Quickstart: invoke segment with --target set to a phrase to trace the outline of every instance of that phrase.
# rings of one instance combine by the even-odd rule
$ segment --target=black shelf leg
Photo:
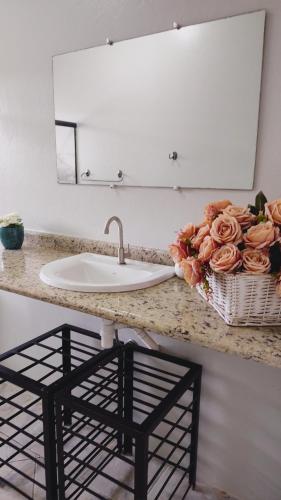
[[[200,401],[201,385],[202,369],[200,368],[197,376],[194,381],[193,397],[192,418],[191,442],[190,446],[191,448],[190,455],[190,473],[189,478],[190,484],[193,489],[196,487],[197,458],[198,440],[199,421]]]
[[[125,420],[129,425],[132,421],[133,415],[133,354],[134,356],[133,350],[128,346],[124,352],[124,416]],[[124,453],[132,456],[132,437],[125,433],[124,438]]]
[[[64,376],[71,372],[71,339],[70,335],[71,335],[70,329],[67,325],[62,328],[62,348],[63,368],[63,372]],[[68,426],[72,425],[71,424],[71,410],[67,408],[66,408],[64,412],[64,424]]]
[[[45,393],[42,399],[43,415],[44,446],[45,464],[46,492],[46,500],[57,500],[57,483],[56,460],[56,440],[55,417],[53,397]]]

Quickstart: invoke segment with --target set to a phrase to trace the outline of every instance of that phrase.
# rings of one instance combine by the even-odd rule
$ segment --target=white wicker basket
[[[215,309],[228,325],[244,326],[281,325],[281,299],[276,292],[276,278],[270,274],[264,275],[254,275],[245,273],[229,274],[222,274],[212,273],[208,278],[210,286],[210,292],[207,297],[201,285],[197,287],[199,292]]]

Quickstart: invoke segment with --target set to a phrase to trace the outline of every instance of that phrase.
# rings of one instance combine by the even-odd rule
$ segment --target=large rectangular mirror
[[[253,185],[258,124],[265,12],[261,11],[200,24],[57,56],[53,59],[54,79],[55,121],[75,124],[76,138],[76,152],[64,143],[57,144],[58,162],[62,163],[62,149],[72,150],[72,161],[67,163],[77,170],[77,183],[108,184],[139,186],[250,189]],[[60,141],[70,140],[69,130],[65,134],[60,130]],[[68,173],[63,178],[75,179],[75,174]]]

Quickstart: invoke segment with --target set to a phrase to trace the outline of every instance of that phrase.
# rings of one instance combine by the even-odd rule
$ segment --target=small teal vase
[[[0,238],[3,245],[5,249],[12,250],[20,249],[22,246],[24,239],[24,227],[21,225],[16,225],[12,226],[4,227],[0,228]]]

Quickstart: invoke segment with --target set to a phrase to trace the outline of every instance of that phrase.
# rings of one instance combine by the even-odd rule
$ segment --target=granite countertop
[[[40,267],[50,261],[90,249],[88,245],[80,246],[78,240],[68,238],[66,243],[59,239],[43,238],[28,235],[22,250],[12,251],[0,250],[0,289],[79,311],[115,321],[129,327],[157,333],[184,341],[196,344],[222,352],[234,354],[246,359],[251,359],[275,367],[281,368],[281,327],[231,327],[225,324],[212,307],[203,300],[195,290],[191,290],[184,282],[175,277],[161,284],[139,291],[116,293],[82,293],[53,288],[41,282],[39,278]],[[141,255],[146,255],[147,260],[162,262],[169,258],[164,253],[145,249]],[[135,259],[141,252],[133,247],[130,255]],[[112,244],[105,253],[112,254],[116,248]],[[102,248],[101,241],[94,249],[101,254]]]

